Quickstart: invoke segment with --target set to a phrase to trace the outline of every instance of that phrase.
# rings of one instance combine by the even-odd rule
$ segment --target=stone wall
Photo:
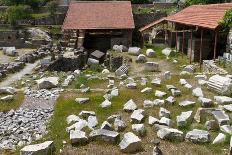
[[[231,29],[227,37],[227,51],[228,53],[232,53],[232,29]]]

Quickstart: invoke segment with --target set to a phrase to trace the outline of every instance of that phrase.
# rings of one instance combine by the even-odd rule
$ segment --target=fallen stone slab
[[[150,100],[144,100],[143,106],[145,107],[143,108],[150,108],[154,106],[154,102]]]
[[[208,131],[196,129],[192,129],[194,130],[187,132],[185,139],[186,139],[194,143],[206,143],[210,141],[210,133]]]
[[[134,82],[133,83],[129,83],[125,86],[129,89],[136,89],[137,88],[137,84]]]
[[[221,127],[220,125],[220,130],[225,133],[232,135],[232,126],[228,125],[222,125]]]
[[[152,126],[152,125],[157,124],[159,124],[159,119],[155,118],[156,117],[149,116],[148,119],[148,124]]]
[[[115,72],[115,75],[121,77],[119,76],[124,76],[128,74],[128,67],[125,65],[120,66]]]
[[[144,124],[132,124],[132,130],[138,134],[140,136],[144,136],[146,132]]]
[[[120,134],[118,132],[102,129],[96,129],[98,130],[94,130],[90,132],[89,137],[91,139],[99,139],[107,142],[116,143],[118,142],[120,138]]]
[[[69,124],[74,123],[79,121],[80,119],[78,116],[74,115],[69,115],[66,119],[67,123]]]
[[[183,132],[173,128],[163,128],[159,130],[158,129],[157,136],[160,138],[166,140],[177,141],[175,140],[180,141],[184,141],[184,134]]]
[[[154,105],[158,106],[162,106],[165,102],[165,101],[160,99],[156,99],[153,101]]]
[[[184,85],[188,83],[185,79],[180,79],[179,82],[181,85]]]
[[[161,98],[165,96],[166,94],[167,96],[167,93],[157,90],[156,89],[155,96]]]
[[[200,102],[202,107],[211,107],[213,105],[213,101],[210,99],[202,97],[199,97],[198,100]]]
[[[226,111],[220,110],[214,110],[216,111],[212,111],[212,113],[214,117],[218,122],[220,126],[223,125],[228,125],[230,121],[229,116],[224,112]]]
[[[157,78],[156,78],[152,80],[151,83],[152,85],[156,86],[160,86],[161,84],[161,79]]]
[[[232,112],[232,104],[228,104],[230,105],[224,105],[223,108],[228,111],[231,112]]]
[[[59,77],[46,77],[48,78],[44,78],[37,80],[36,81],[39,89],[49,89],[57,87],[59,83]]]
[[[66,130],[69,134],[71,130],[81,130],[86,127],[88,126],[88,122],[85,120],[80,119],[79,121],[68,127],[67,126]]]
[[[213,140],[212,144],[216,144],[223,143],[226,139],[226,135],[222,133],[219,133],[215,139]]]
[[[177,97],[181,95],[181,91],[176,89],[171,89],[171,92],[174,97]]]
[[[142,146],[141,139],[131,132],[126,132],[128,133],[125,133],[122,140],[119,145],[121,151],[125,153],[134,153],[138,151],[142,150]]]
[[[41,155],[39,154],[44,155],[51,155],[55,150],[54,146],[53,141],[45,141],[45,142],[38,144],[33,145],[29,145],[24,147],[20,150],[20,155]]]
[[[137,109],[137,104],[136,106],[135,102],[131,99],[125,103],[124,106],[123,110],[127,112],[129,112],[133,111]]]
[[[172,121],[171,119],[164,117],[162,117],[159,122],[160,126],[161,125],[171,126],[173,122]]]
[[[143,120],[145,116],[144,115],[144,110],[142,109],[136,109],[138,110],[134,110],[133,113],[132,112],[130,119],[131,117],[131,122],[136,123],[141,123]]]
[[[186,100],[179,103],[179,105],[183,107],[190,106],[194,105],[196,103],[193,101]]]
[[[95,116],[96,115],[94,111],[88,111],[82,110],[79,114],[79,116],[82,116],[84,118],[88,118],[90,116]]]
[[[137,56],[141,53],[141,49],[138,47],[129,47],[128,52],[128,54],[132,55]]]
[[[192,111],[187,111],[185,112],[180,112],[182,113],[178,116],[177,116],[176,120],[177,122],[177,126],[180,127],[186,126],[188,122],[187,122],[190,118],[192,114]]]
[[[109,123],[113,123],[115,120],[116,119],[121,119],[121,116],[117,114],[116,114],[109,116],[107,119],[107,120]]]
[[[196,97],[204,97],[201,87],[200,89],[199,87],[192,90],[192,95]]]
[[[171,128],[168,126],[159,124],[155,124],[153,125],[154,131],[158,132],[156,131],[159,131],[160,129],[167,128]]]
[[[114,128],[115,130],[121,132],[119,131],[124,131],[125,130],[127,126],[125,122],[122,120],[118,118],[116,118],[114,122]]]
[[[14,100],[14,95],[6,95],[8,96],[4,96],[0,98],[0,101],[6,102],[10,102],[10,101]]]
[[[141,89],[141,93],[151,93],[152,92],[152,88],[148,87],[144,88],[142,91]]]
[[[96,116],[91,116],[91,114],[88,118],[88,122],[87,120],[88,124],[89,129],[90,128],[93,128],[97,126],[98,125],[98,121]]]
[[[104,121],[101,126],[101,129],[109,130],[112,131],[113,130],[112,126],[109,122],[105,121]]]
[[[159,64],[156,62],[146,62],[144,68],[145,72],[146,71],[154,72],[159,71]]]
[[[214,96],[214,100],[219,104],[223,104],[221,105],[228,104],[232,104],[232,98],[231,97],[223,96]]]
[[[80,104],[82,104],[87,102],[91,99],[87,98],[76,98],[75,101]]]
[[[77,144],[85,144],[88,140],[88,139],[85,132],[78,130],[71,130],[70,133],[70,140],[72,145]]]
[[[111,103],[112,104],[109,100],[106,100],[100,104],[101,109],[102,108],[106,108],[111,107]]]
[[[162,107],[160,107],[159,114],[160,119],[162,117],[170,118],[170,111],[169,111],[166,109]]]
[[[1,87],[0,90],[0,94],[5,94],[14,95],[16,92],[15,88],[11,87]]]
[[[166,99],[164,100],[169,104],[173,105],[176,101],[174,97],[172,96],[170,96]]]
[[[155,51],[152,49],[147,49],[146,52],[146,56],[149,57],[153,57],[155,55]]]
[[[207,78],[207,76],[205,75],[196,75],[195,78],[196,81],[202,80],[206,80]]]
[[[173,90],[171,89],[175,90],[178,89],[174,86],[172,85],[166,85],[166,89],[169,91]]]
[[[147,62],[147,59],[145,55],[143,54],[139,54],[136,60],[137,63],[143,63]]]
[[[213,75],[213,76],[209,78],[207,85],[207,87],[211,90],[216,92],[222,95],[230,96],[232,92],[231,89],[232,91],[232,80],[231,78],[218,75]]]

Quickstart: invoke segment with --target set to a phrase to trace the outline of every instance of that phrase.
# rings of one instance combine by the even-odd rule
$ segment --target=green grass
[[[14,96],[14,100],[10,102],[6,102],[0,101],[0,112],[6,112],[12,109],[16,109],[20,106],[24,99],[24,95],[23,92],[16,92],[18,93]],[[1,95],[0,97],[2,97],[5,95]]]
[[[32,16],[31,17],[35,19],[44,18],[45,17],[49,17],[51,15],[48,13],[34,13],[30,15]]]

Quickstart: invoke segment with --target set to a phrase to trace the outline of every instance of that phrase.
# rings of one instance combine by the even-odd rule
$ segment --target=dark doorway
[[[89,50],[99,50],[103,52],[105,52],[109,49],[111,48],[111,39],[110,35],[98,34],[89,34],[87,33],[85,37],[84,43],[84,47]]]

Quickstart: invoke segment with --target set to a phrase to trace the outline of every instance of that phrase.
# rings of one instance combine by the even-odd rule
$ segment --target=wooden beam
[[[177,53],[177,49],[178,39],[178,33],[176,31],[176,51]]]
[[[199,59],[200,65],[200,69],[201,71],[202,63],[202,50],[203,36],[203,29],[201,29],[201,36],[200,49],[200,61]]]
[[[182,39],[182,57],[184,52],[184,48],[185,36],[185,32],[182,32],[182,36],[183,34]]]
[[[215,36],[214,49],[214,61],[216,59],[216,55],[217,45],[217,37],[218,33],[219,32],[215,31]]]
[[[190,65],[192,62],[192,30],[191,32],[190,45]]]

